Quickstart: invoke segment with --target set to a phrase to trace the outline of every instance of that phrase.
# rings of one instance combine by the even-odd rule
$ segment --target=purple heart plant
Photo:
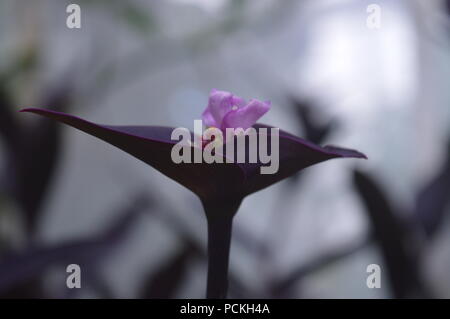
[[[44,109],[28,108],[20,111],[38,114],[71,126],[113,145],[146,163],[187,188],[198,196],[204,208],[208,229],[208,269],[206,298],[225,298],[227,293],[229,256],[232,227],[232,221],[243,199],[247,196],[286,178],[307,167],[334,158],[367,158],[364,154],[353,150],[330,146],[321,147],[277,128],[256,123],[270,108],[270,102],[263,102],[253,99],[248,102],[228,92],[216,90],[211,90],[208,104],[202,115],[202,120],[209,128],[202,133],[201,123],[194,124],[194,135],[187,129],[156,126],[116,126],[96,124],[74,116]],[[265,167],[270,160],[270,167]]]

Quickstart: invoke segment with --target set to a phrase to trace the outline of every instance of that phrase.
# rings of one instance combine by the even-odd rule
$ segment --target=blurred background
[[[450,2],[437,0],[166,0],[101,0],[55,1],[0,0],[0,298],[204,298],[206,282],[206,223],[200,202],[191,192],[141,162],[99,140],[40,117],[17,113],[21,107],[41,107],[67,112],[95,122],[114,125],[122,124],[180,126],[191,128],[205,107],[211,88],[227,90],[244,97],[272,101],[272,110],[261,120],[320,144],[335,144],[364,151],[370,160],[334,160],[317,165],[245,199],[234,221],[231,253],[229,298],[450,298],[450,91]],[[80,264],[82,289],[66,288],[67,264]],[[73,2],[81,6],[81,29],[68,29],[66,7]],[[381,289],[369,289],[366,284],[368,264],[381,265]],[[367,27],[369,4],[380,6],[380,28]]]

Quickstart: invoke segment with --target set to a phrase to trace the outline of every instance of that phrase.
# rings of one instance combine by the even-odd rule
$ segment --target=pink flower
[[[208,105],[202,115],[203,122],[210,127],[215,127],[225,131],[226,128],[241,128],[246,129],[254,125],[259,118],[269,111],[270,107],[270,101],[262,102],[252,98],[248,103],[243,99],[229,92],[213,89],[210,93]]]

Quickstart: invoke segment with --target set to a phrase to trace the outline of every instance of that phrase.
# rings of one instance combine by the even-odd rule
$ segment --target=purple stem
[[[208,265],[207,284],[206,297],[209,299],[223,299],[227,297],[228,281],[228,270],[233,218],[240,206],[241,200],[238,201],[214,202],[214,204],[203,203],[207,219],[208,231]]]

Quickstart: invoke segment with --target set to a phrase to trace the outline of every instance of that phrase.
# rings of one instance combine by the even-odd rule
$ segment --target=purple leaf
[[[332,120],[324,124],[317,121],[314,116],[314,105],[310,104],[310,102],[293,98],[292,102],[296,116],[297,116],[305,135],[306,139],[314,143],[322,143],[325,139],[336,126],[336,122]]]
[[[447,208],[450,203],[450,145],[449,143],[447,158],[446,162],[438,173],[425,185],[421,188],[416,196],[416,201],[414,211],[415,216],[423,227],[427,236],[431,238],[441,229]]]
[[[97,263],[101,262],[102,258],[113,252],[129,233],[134,223],[141,212],[151,204],[147,198],[140,193],[131,203],[127,203],[126,207],[121,209],[121,216],[109,227],[104,231],[91,237],[43,247],[31,247],[19,253],[16,252],[3,255],[0,261],[0,295],[3,296],[16,286],[35,278],[40,275],[51,266],[60,265],[67,265],[73,263],[83,265],[83,268],[94,268]]]
[[[377,242],[387,268],[388,277],[390,278],[391,288],[395,298],[420,297],[428,297],[430,296],[420,275],[418,261],[419,249],[410,249],[416,239],[415,239],[409,223],[401,218],[402,214],[395,210],[393,206],[380,186],[373,180],[371,176],[359,171],[354,171],[353,178],[354,185],[366,207],[367,212],[372,226],[372,230],[374,237]]]
[[[24,216],[24,224],[27,236],[31,239],[34,235],[42,204],[46,195],[59,160],[61,136],[61,126],[57,123],[42,119],[28,123],[21,123],[13,112],[13,101],[8,98],[8,93],[0,88],[0,135],[4,136],[8,149],[6,166],[5,187],[16,200]],[[56,110],[67,110],[71,104],[73,89],[67,85],[67,81],[63,81],[47,92],[43,99],[45,103],[51,105]]]
[[[10,95],[3,86],[0,86],[0,137],[5,143],[11,150],[16,141],[18,126],[17,120],[14,115],[13,110],[13,103],[11,99]]]
[[[175,164],[171,158],[171,149],[176,142],[170,139],[173,128],[154,126],[112,126],[95,124],[71,115],[43,109],[29,108],[21,111],[35,113],[62,122],[103,140],[138,158],[189,189],[199,196],[204,201],[209,201],[213,199],[240,198],[269,186],[289,176],[306,167],[334,158],[343,157],[366,158],[364,154],[352,150],[334,147],[321,147],[283,131],[280,131],[280,168],[276,174],[260,174],[259,170],[261,163],[252,164],[186,163]],[[255,128],[265,127],[270,129],[270,126],[255,124]]]
[[[185,278],[188,274],[190,263],[197,254],[196,248],[198,247],[190,246],[189,243],[183,247],[168,260],[155,270],[152,270],[145,279],[139,297],[145,299],[165,299],[174,298],[177,292],[184,282]]]

